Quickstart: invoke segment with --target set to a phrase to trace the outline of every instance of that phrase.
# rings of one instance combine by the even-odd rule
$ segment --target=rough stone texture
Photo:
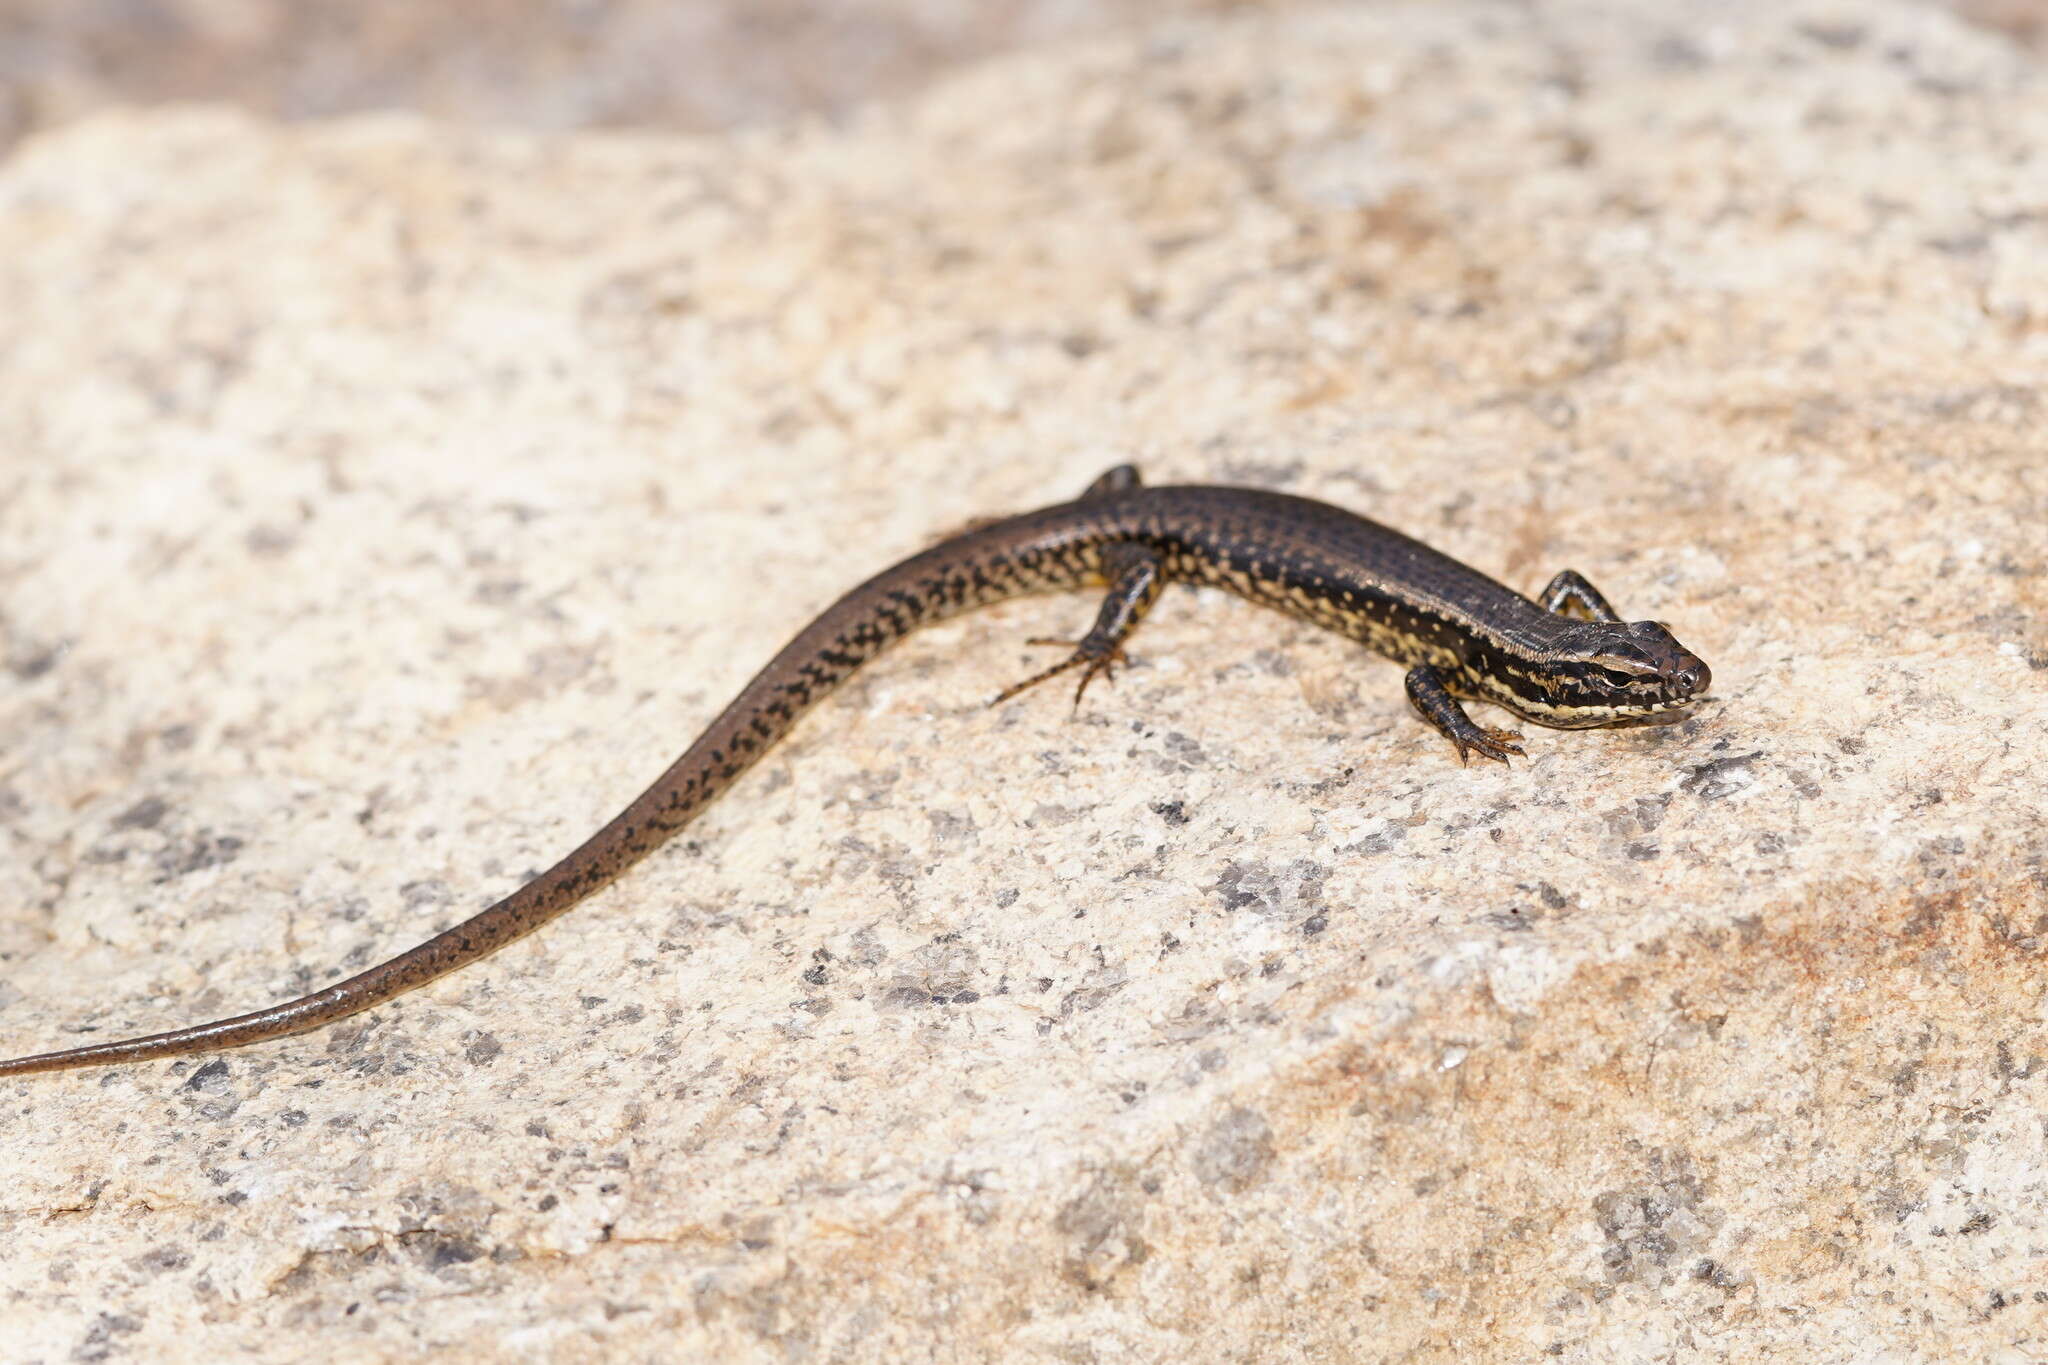
[[[300,120],[388,107],[416,110],[456,122],[552,129],[593,126],[657,126],[701,131],[804,112],[841,110],[860,100],[908,92],[962,61],[1030,44],[1126,29],[1172,16],[1299,8],[1311,0],[817,0],[354,0],[313,5],[301,0],[0,0],[0,151],[20,136],[113,104],[175,100],[225,100],[273,116]],[[1951,0],[1968,19],[2048,51],[2048,0]]]
[[[314,118],[378,108],[418,109],[449,120],[540,128],[635,124],[701,129],[824,109],[913,88],[958,61],[1032,43],[1137,25],[1164,15],[1300,4],[1300,0],[820,0],[363,0],[317,5],[298,0],[0,0],[0,147],[17,135],[114,103],[190,99],[225,100],[283,118]]]
[[[928,632],[831,701],[672,850],[534,941],[342,1028],[239,1053],[0,1086],[0,1336],[11,1359],[1314,1360],[2037,1360],[2047,1353],[2048,848],[2040,763],[2047,746],[2048,83],[2019,52],[1932,9],[1723,6],[1709,25],[1643,7],[1428,5],[1196,22],[1101,46],[1014,57],[843,127],[691,140],[469,136],[389,119],[286,132],[218,114],[110,117],[23,145],[0,186],[0,1034],[11,1051],[187,1021],[282,997],[407,945],[507,890],[627,799],[786,635],[855,578],[972,517],[1058,499],[1126,456],[1154,476],[1277,485],[1363,508],[1529,588],[1568,563],[1711,660],[1717,699],[1668,731],[1531,735],[1527,763],[1464,770],[1406,710],[1394,668],[1232,599],[1175,591],[1137,641],[1142,664],[1073,720],[1059,697],[980,704],[1094,609],[1080,598],[1019,602]]]

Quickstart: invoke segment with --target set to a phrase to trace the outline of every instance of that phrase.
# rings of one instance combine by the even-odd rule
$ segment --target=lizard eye
[[[1638,672],[1608,666],[1596,665],[1593,670],[1605,681],[1611,684],[1624,687],[1629,686],[1639,680],[1642,675]]]

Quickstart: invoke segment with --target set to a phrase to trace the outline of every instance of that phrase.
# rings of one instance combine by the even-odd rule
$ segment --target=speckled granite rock
[[[1132,30],[1179,15],[1304,8],[1316,0],[836,0],[366,0],[335,7],[296,0],[0,0],[0,155],[18,138],[115,105],[212,99],[288,120],[403,107],[456,123],[555,130],[602,125],[703,131],[847,108],[864,99],[904,95],[964,61],[1033,44]],[[1965,18],[2048,53],[2048,6],[2041,0],[1946,0]]]
[[[755,0],[356,0],[341,7],[294,0],[0,0],[0,152],[17,137],[116,104],[212,99],[290,120],[394,108],[425,111],[448,121],[559,130],[584,125],[654,125],[700,131],[848,106],[864,98],[906,93],[958,62],[1031,44],[1131,27],[1168,15],[1243,6],[1244,0]],[[2032,0],[1957,0],[1984,10],[1984,19],[2024,33],[2025,17],[2002,12]],[[1304,0],[1259,0],[1261,4],[1298,6]]]
[[[224,1013],[326,981],[471,912],[581,837],[652,775],[781,639],[855,578],[970,518],[1063,497],[1120,457],[1170,477],[1280,485],[1371,511],[1527,588],[1571,564],[1635,614],[1667,619],[1715,665],[1717,700],[1682,728],[1532,736],[1528,763],[1462,770],[1404,707],[1397,671],[1335,640],[1218,596],[1175,592],[1137,641],[1141,664],[1073,721],[1057,696],[982,707],[1093,603],[1019,602],[933,631],[874,666],[670,851],[541,937],[343,1028],[218,1058],[11,1082],[0,1093],[0,1334],[10,1359],[1522,1360],[2037,1359],[2046,1353],[2048,805],[2048,458],[2048,85],[2024,59],[1932,11],[1863,4],[1723,7],[1709,26],[1643,7],[1425,5],[1247,19],[1000,63],[842,128],[717,141],[477,139],[387,120],[290,133],[205,114],[116,117],[27,145],[0,183],[0,1037],[11,1051]]]

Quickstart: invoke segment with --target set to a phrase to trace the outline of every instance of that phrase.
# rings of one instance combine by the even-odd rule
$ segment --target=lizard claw
[[[1452,735],[1462,764],[1466,763],[1468,751],[1476,752],[1483,757],[1507,764],[1510,756],[1526,756],[1520,742],[1523,737],[1519,732],[1489,727],[1476,727],[1469,733]]]
[[[991,706],[999,704],[1042,682],[1076,667],[1081,667],[1083,672],[1073,698],[1076,713],[1087,687],[1098,675],[1113,682],[1116,668],[1129,662],[1120,644],[1096,645],[1085,639],[1080,641],[1035,637],[1026,641],[1028,645],[1068,647],[1075,651],[1068,658],[1032,676],[1006,688],[990,701]]]

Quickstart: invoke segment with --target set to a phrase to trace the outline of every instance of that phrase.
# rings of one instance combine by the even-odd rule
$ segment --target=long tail
[[[553,920],[626,871],[683,826],[760,756],[794,721],[747,705],[745,692],[647,791],[583,844],[538,877],[471,918],[385,962],[312,994],[253,1012],[167,1032],[0,1061],[0,1078],[236,1047],[311,1030],[376,1006],[480,959]]]
[[[616,878],[676,833],[776,743],[805,711],[888,645],[935,619],[1018,592],[1074,585],[1082,569],[1080,561],[1053,559],[996,577],[974,572],[969,541],[992,541],[1000,527],[959,538],[905,561],[850,591],[787,644],[670,767],[620,814],[546,872],[487,909],[380,965],[310,995],[242,1015],[171,1031],[0,1061],[0,1078],[232,1048],[307,1031],[359,1013],[470,964],[547,924]]]

